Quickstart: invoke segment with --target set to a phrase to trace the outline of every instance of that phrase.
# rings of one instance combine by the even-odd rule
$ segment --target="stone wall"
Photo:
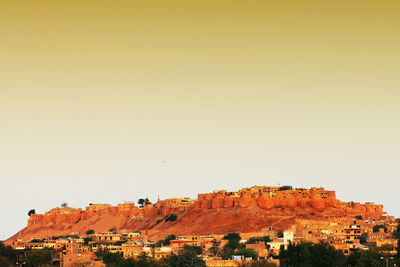
[[[251,206],[255,206],[266,211],[275,207],[297,209],[311,208],[317,212],[321,212],[332,209],[338,210],[344,215],[352,215],[350,216],[360,215],[366,217],[372,216],[379,217],[383,214],[383,207],[372,203],[362,204],[354,202],[347,203],[337,200],[334,191],[328,191],[321,188],[301,189],[279,190],[279,187],[256,186],[256,187],[242,189],[237,192],[217,191],[205,194],[199,194],[196,201],[190,200],[186,198],[184,201],[177,199],[160,200],[153,204],[146,205],[142,208],[137,206],[133,203],[125,203],[114,206],[107,204],[91,204],[84,210],[67,207],[61,208],[57,207],[43,214],[32,214],[28,221],[28,226],[35,225],[59,224],[62,223],[72,224],[82,220],[87,220],[99,216],[121,216],[132,217],[139,216],[146,217],[165,216],[169,214],[182,212],[189,208],[200,209],[205,211],[212,209],[247,208]]]

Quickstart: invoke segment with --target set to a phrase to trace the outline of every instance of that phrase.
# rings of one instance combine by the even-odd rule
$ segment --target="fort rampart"
[[[323,188],[313,188],[309,189],[259,186],[254,187],[241,189],[237,192],[228,192],[223,190],[205,194],[199,194],[197,200],[192,200],[188,198],[159,200],[153,204],[149,204],[139,207],[132,203],[125,203],[114,206],[107,204],[91,204],[84,210],[67,207],[61,208],[57,207],[43,214],[32,214],[28,221],[28,226],[35,225],[42,225],[66,223],[71,224],[98,216],[121,216],[134,217],[139,216],[143,217],[166,216],[169,214],[182,212],[188,209],[198,209],[203,210],[237,208],[247,208],[251,206],[256,206],[263,210],[267,210],[275,208],[283,208],[298,209],[311,208],[317,212],[323,212],[330,209],[340,210],[345,215],[360,215],[364,217],[380,217],[383,213],[383,206],[370,203],[362,204],[354,202],[342,202],[336,199],[335,191],[328,191]]]

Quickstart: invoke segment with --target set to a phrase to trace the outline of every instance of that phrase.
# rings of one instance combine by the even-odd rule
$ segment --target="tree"
[[[241,248],[236,252],[235,251],[235,255],[241,255],[245,257],[246,258],[251,257],[253,259],[257,259],[258,257],[258,253],[253,249],[243,247]]]
[[[111,264],[115,264],[116,266],[120,266],[124,259],[122,255],[122,253],[116,253],[104,252],[102,255],[102,259],[104,263],[108,266]]]
[[[270,242],[272,241],[269,236],[263,236],[262,240],[263,240],[265,243]]]
[[[383,245],[378,248],[377,248],[379,252],[383,253],[384,254],[390,254],[390,251],[393,251],[395,249],[394,245],[389,244],[385,244]]]
[[[228,233],[227,235],[223,237],[223,239],[228,240],[223,249],[223,256],[225,259],[232,258],[230,257],[234,254],[235,250],[239,249],[241,245],[240,244],[239,242],[241,239],[240,235],[238,233],[232,232],[233,233]]]
[[[185,245],[184,248],[185,251],[187,251],[195,253],[197,255],[201,255],[202,253],[202,247],[198,246],[193,246]]]
[[[268,262],[267,260],[264,260],[260,261],[256,261],[249,263],[245,263],[240,266],[242,267],[277,267],[277,265],[276,264],[272,262]]]
[[[152,204],[148,198],[146,198],[145,201],[145,205],[147,205]]]
[[[31,209],[32,210],[29,210],[28,214],[29,218],[32,214],[36,214],[35,209]]]
[[[68,203],[64,202],[61,204],[62,209],[63,208],[68,207]]]
[[[327,243],[321,243],[323,242],[317,244],[313,244],[311,247],[312,262],[313,266],[343,266],[346,262],[346,258],[344,254]]]
[[[382,224],[378,225],[375,225],[373,228],[373,232],[379,232],[379,229],[383,228],[386,234],[387,230],[387,227],[384,225],[380,225]]]
[[[164,245],[170,245],[171,242],[169,241],[177,239],[176,238],[176,236],[174,235],[170,235],[164,238],[163,246]]]
[[[50,250],[46,249],[41,249],[39,250],[34,250],[27,256],[26,261],[26,266],[30,267],[49,266],[52,264],[52,254]]]
[[[142,261],[146,261],[149,257],[145,252],[142,252],[138,257],[138,259]]]
[[[292,186],[286,185],[282,186],[278,189],[281,191],[288,190],[292,190],[293,189]]]
[[[169,241],[177,239],[175,235],[170,235],[166,237],[165,238],[160,240],[156,242],[155,246],[158,247],[170,245],[171,242]]]
[[[246,244],[255,244],[259,242],[261,240],[259,238],[255,237],[251,237],[247,240]]]
[[[33,238],[35,239],[31,239],[28,243],[44,243],[44,238],[42,239]]]
[[[0,266],[5,267],[12,267],[13,265],[6,257],[2,256],[0,256]]]
[[[367,244],[367,235],[368,234],[364,233],[359,237],[360,243],[361,244]]]
[[[400,219],[396,219],[397,224],[397,228],[396,229],[393,233],[393,236],[396,240],[397,238],[398,243],[397,252],[397,257],[399,260],[400,262]]]
[[[142,267],[158,267],[165,266],[160,263],[148,258],[145,253],[140,254],[138,258],[138,259],[129,258],[125,259],[121,253],[102,252],[100,256],[98,257],[105,263],[107,267],[137,267],[135,266]]]
[[[88,245],[89,243],[90,242],[94,240],[90,237],[85,237],[84,240],[84,245]]]
[[[231,241],[231,240],[235,240],[240,241],[241,239],[240,235],[238,233],[232,232],[230,233],[229,233],[223,237],[223,239]]]
[[[141,207],[143,207],[145,203],[145,200],[141,198],[141,199],[138,200],[138,205]]]
[[[166,262],[166,266],[171,267],[205,267],[206,265],[204,261],[200,258],[193,252],[192,251],[182,250],[178,255],[174,254],[169,257]]]
[[[245,243],[250,244],[255,244],[259,242],[263,242],[268,243],[266,242],[271,242],[271,240],[269,236],[264,236],[262,237],[250,237],[248,241]]]
[[[170,221],[173,222],[171,221],[176,221],[177,219],[177,215],[175,214],[171,214],[167,216],[165,220],[166,222]]]
[[[371,267],[382,266],[382,260],[379,258],[383,256],[383,254],[376,249],[372,248],[368,249],[370,250],[367,250],[359,252],[355,252],[351,254],[348,258],[347,263],[349,265],[359,266],[366,267]]]
[[[219,253],[220,248],[220,242],[217,242],[215,241],[211,248],[209,249],[216,257]]]
[[[99,246],[95,253],[95,254],[98,259],[102,259],[102,257],[105,252],[106,251],[102,251],[104,250]]]
[[[326,243],[321,243],[315,244],[307,242],[302,242],[304,243],[294,244],[290,243],[287,250],[281,250],[279,256],[280,262],[282,267],[290,266],[309,267],[341,266],[343,266],[346,262],[346,258],[344,254]]]
[[[95,233],[96,232],[92,229],[91,229],[87,231],[86,230],[86,235],[91,235]]]
[[[297,266],[312,267],[311,262],[312,264],[311,258],[312,256],[310,251],[310,247],[313,243],[301,243],[296,245],[291,243],[288,246],[287,250],[283,250],[281,249],[279,256],[280,262],[280,266],[286,267],[287,266]]]
[[[14,250],[11,246],[5,246],[3,242],[0,241],[0,266],[12,266],[12,262],[13,264],[16,260],[16,254]]]
[[[348,256],[346,264],[349,266],[357,266],[357,261],[358,263],[360,256],[361,258],[361,252],[357,251],[356,251],[352,253]]]
[[[279,230],[277,233],[278,238],[283,238],[284,235],[282,230]]]
[[[90,266],[92,263],[89,261],[85,262],[80,260],[75,261],[73,259],[70,264],[71,264],[70,267],[81,267]]]

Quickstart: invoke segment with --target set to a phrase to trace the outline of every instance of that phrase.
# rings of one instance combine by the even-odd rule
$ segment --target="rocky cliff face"
[[[196,201],[188,199],[168,199],[139,208],[132,203],[126,203],[113,206],[106,204],[90,204],[85,210],[66,207],[62,208],[55,208],[43,214],[32,214],[28,221],[28,225],[11,239],[21,237],[25,239],[32,237],[41,237],[55,235],[63,235],[78,232],[82,234],[89,229],[97,231],[106,231],[111,228],[127,231],[141,231],[150,236],[165,236],[171,233],[176,234],[223,234],[230,231],[248,232],[257,231],[272,224],[283,229],[293,224],[296,219],[316,219],[327,220],[331,218],[347,217],[352,218],[358,214],[365,218],[378,218],[382,216],[383,206],[370,203],[363,204],[352,202],[348,203],[337,200],[334,191],[327,191],[321,188],[281,190],[283,188],[260,186],[242,189],[237,192],[216,191],[206,194],[199,194]],[[178,215],[178,220],[171,222],[166,222],[165,217],[173,213]]]

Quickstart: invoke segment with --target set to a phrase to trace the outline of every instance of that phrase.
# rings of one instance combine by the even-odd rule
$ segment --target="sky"
[[[383,204],[390,215],[400,217],[399,195],[400,177],[400,28],[400,1],[360,1],[348,0],[326,1],[224,1],[155,1],[51,0],[23,1],[1,0],[0,8],[0,240],[8,238],[26,225],[30,208],[42,213],[66,201],[71,207],[84,208],[90,203],[121,203],[147,196],[153,201],[159,198],[191,196],[217,189],[235,190],[255,185],[291,185],[295,187],[321,186],[336,191],[337,198],[344,201],[372,202]]]

